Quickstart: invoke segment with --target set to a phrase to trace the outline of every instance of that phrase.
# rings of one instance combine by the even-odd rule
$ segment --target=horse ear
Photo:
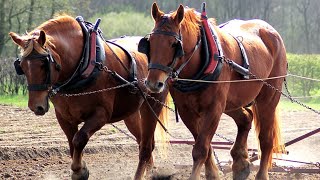
[[[164,14],[161,10],[160,11],[156,2],[154,2],[151,9],[151,14],[154,20],[157,21],[161,16],[162,15]]]
[[[9,35],[15,44],[19,46],[24,47],[24,42],[22,38],[17,34],[13,32],[10,32]]]
[[[46,40],[46,35],[44,31],[42,30],[41,29],[40,34],[38,40],[37,40],[40,45],[43,46],[45,44]]]
[[[182,4],[181,3],[176,12],[176,16],[174,18],[175,22],[178,24],[183,20],[184,16],[184,8]]]

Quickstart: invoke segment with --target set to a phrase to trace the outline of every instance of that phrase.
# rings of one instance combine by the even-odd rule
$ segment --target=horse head
[[[14,43],[21,48],[21,59],[16,60],[14,64],[18,75],[25,75],[27,80],[29,94],[28,107],[37,115],[43,115],[48,111],[49,107],[48,98],[49,100],[49,92],[55,83],[65,81],[73,72],[81,56],[82,46],[83,48],[81,29],[75,20],[71,20],[72,18],[65,17],[63,18],[50,20],[37,28],[33,31],[25,35],[19,35],[11,31],[9,34]],[[66,22],[59,24],[56,22],[64,20]],[[62,29],[56,26],[61,26],[65,28]],[[65,24],[74,24],[69,26]],[[76,40],[80,42],[75,43]],[[72,46],[73,43],[77,45]],[[58,31],[64,31],[62,33]]]
[[[20,59],[15,62],[16,72],[21,75],[24,74],[26,77],[28,86],[29,94],[29,98],[28,105],[31,110],[37,115],[43,115],[47,112],[49,108],[48,97],[48,91],[53,79],[57,78],[56,77],[56,73],[60,68],[52,68],[53,63],[52,57],[46,46],[46,35],[44,31],[36,31],[31,34],[20,36],[18,34],[11,32],[9,33],[14,43],[18,45],[21,49],[21,61]]]
[[[192,31],[195,31],[196,35],[190,33],[189,29],[185,24],[186,19],[185,14],[188,11],[192,11],[193,14],[193,9],[185,9],[181,4],[177,10],[169,14],[163,13],[158,7],[156,3],[153,3],[151,10],[151,14],[155,22],[155,26],[152,32],[146,37],[140,41],[139,46],[139,51],[145,53],[149,58],[149,73],[147,78],[145,82],[146,86],[153,92],[161,92],[164,88],[165,84],[169,78],[176,77],[188,62],[187,61],[192,58],[193,54],[193,50],[196,44],[197,44],[199,20],[197,19],[195,20],[196,28],[192,29]],[[193,39],[188,38],[193,36]],[[183,44],[183,41],[188,42]]]

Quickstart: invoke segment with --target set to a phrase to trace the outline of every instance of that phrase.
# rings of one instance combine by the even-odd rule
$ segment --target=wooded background
[[[94,21],[93,17],[99,16],[103,17],[102,22],[107,28],[103,30],[108,38],[117,37],[126,34],[144,35],[145,33],[149,32],[153,24],[150,14],[150,8],[154,0],[55,0],[0,0],[0,57],[6,57],[15,55],[12,44],[9,40],[8,33],[10,31],[21,33],[32,30],[41,23],[51,18],[57,13],[65,12],[73,16],[82,15],[85,19]],[[320,53],[320,0],[207,0],[207,13],[209,17],[215,17],[218,23],[222,23],[232,19],[250,19],[257,18],[262,19],[268,22],[278,30],[284,39],[288,52],[295,53]],[[162,10],[169,12],[176,9],[180,3],[187,6],[200,10],[201,1],[193,0],[156,0]]]
[[[101,27],[106,39],[118,37],[124,35],[139,35],[143,36],[149,32],[153,26],[153,21],[150,14],[150,9],[153,2],[157,2],[161,10],[167,13],[177,9],[180,3],[200,11],[202,1],[192,0],[0,0],[0,89],[0,94],[7,93],[15,94],[16,92],[21,90],[26,91],[19,84],[24,83],[24,81],[21,77],[15,78],[15,74],[6,69],[12,68],[13,59],[18,56],[19,51],[13,44],[8,36],[8,32],[13,31],[22,34],[35,28],[43,22],[60,13],[66,13],[75,17],[79,15],[83,16],[85,20],[93,22],[99,17],[102,18]],[[281,35],[284,40],[287,50],[287,52],[295,54],[320,54],[320,0],[207,0],[207,16],[216,18],[218,24],[234,19],[263,19],[273,26]],[[289,55],[289,69],[291,73],[298,73],[298,75],[309,75],[315,78],[320,78],[319,71],[319,60],[318,56],[297,55]],[[312,83],[317,87],[310,90],[302,90],[305,85],[297,86],[296,81],[294,91],[298,90],[305,96],[319,93],[319,84]],[[293,63],[304,63],[306,68],[305,72],[301,72],[301,66]],[[9,86],[10,82],[19,85],[19,87],[13,87]],[[10,62],[10,65],[3,64]]]

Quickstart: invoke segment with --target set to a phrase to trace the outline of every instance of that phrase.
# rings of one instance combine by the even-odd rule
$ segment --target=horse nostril
[[[144,82],[147,88],[153,92],[159,92],[163,89],[164,85],[164,83],[159,81],[158,82],[154,82],[147,80],[144,81]]]
[[[38,113],[42,113],[46,110],[41,106],[37,106],[36,109],[36,110]]]
[[[158,90],[159,89],[163,88],[164,84],[163,82],[158,82],[157,85]]]

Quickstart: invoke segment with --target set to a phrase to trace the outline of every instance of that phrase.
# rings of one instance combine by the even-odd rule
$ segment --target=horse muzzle
[[[36,106],[35,110],[33,111],[35,115],[40,116],[41,116],[48,112],[49,108],[49,105],[45,106],[47,107],[41,106]]]
[[[155,81],[155,82],[153,81],[145,80],[145,84],[148,89],[153,93],[158,93],[162,92],[165,86],[165,83],[160,81]]]
[[[29,101],[29,109],[34,112],[35,115],[40,116],[41,116],[48,112],[50,106],[49,103],[48,98],[43,99],[45,100],[36,103],[30,102],[30,98]]]

